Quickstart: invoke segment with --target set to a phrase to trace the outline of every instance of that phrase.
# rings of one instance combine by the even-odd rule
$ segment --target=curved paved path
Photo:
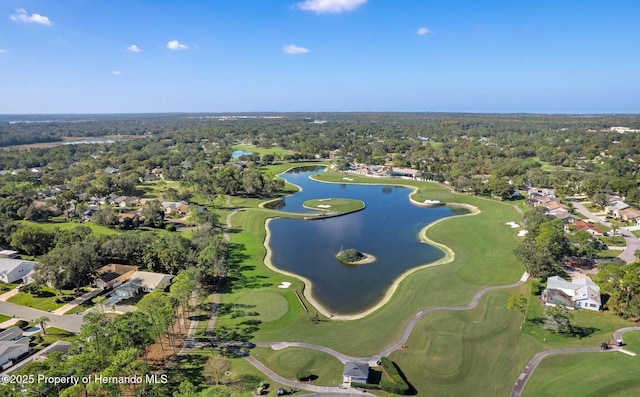
[[[469,310],[475,308],[484,294],[494,290],[513,288],[522,285],[528,278],[528,273],[524,273],[520,280],[514,283],[506,285],[489,287],[484,288],[478,291],[467,305],[463,306],[440,306],[428,308],[417,313],[410,321],[405,328],[401,336],[396,342],[386,349],[375,355],[367,357],[355,357],[346,355],[326,347],[307,343],[297,342],[258,342],[255,346],[268,346],[274,349],[282,349],[288,347],[299,347],[322,351],[335,357],[342,362],[351,361],[365,361],[370,363],[374,363],[384,356],[388,356],[392,352],[405,344],[418,321],[428,314],[437,311],[448,311],[453,310],[460,311]],[[349,391],[336,387],[322,387],[323,390],[317,390],[318,386],[310,385],[298,382],[293,382],[279,376],[265,366],[256,359],[250,356],[245,358],[259,370],[271,378],[283,384],[308,390],[326,393],[344,393]]]
[[[601,352],[603,353],[619,351],[622,349],[615,347],[609,350],[603,350],[597,347],[592,348],[570,348],[558,349],[540,352],[538,353],[529,361],[516,382],[510,394],[510,397],[520,397],[523,390],[526,384],[537,367],[544,358],[553,355],[586,352]],[[625,333],[635,331],[640,331],[640,327],[627,327],[613,331],[613,336],[614,340],[622,339],[622,337]]]

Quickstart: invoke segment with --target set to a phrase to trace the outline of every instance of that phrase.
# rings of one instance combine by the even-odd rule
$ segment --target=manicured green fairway
[[[409,320],[420,310],[436,306],[464,306],[483,287],[513,283],[520,278],[524,270],[511,253],[520,240],[506,223],[522,219],[511,203],[457,194],[440,185],[418,181],[374,179],[350,175],[353,183],[402,184],[419,188],[412,196],[417,201],[428,199],[471,205],[481,210],[477,215],[446,218],[427,229],[426,236],[449,247],[456,254],[451,262],[415,271],[402,281],[388,302],[382,307],[364,318],[348,321],[324,319],[317,323],[310,321],[314,308],[305,302],[310,311],[304,311],[294,294],[285,295],[289,306],[287,314],[276,320],[262,323],[252,335],[253,341],[298,341],[319,344],[353,356],[366,356],[378,353],[398,339]],[[528,294],[528,286],[509,291],[494,291],[485,296],[474,310],[467,312],[450,311],[433,313],[425,317],[414,330],[405,349],[392,353],[393,358],[419,392],[436,395],[508,395],[521,370],[536,352],[549,349],[547,344],[520,331],[521,315],[506,309],[506,303],[510,293]],[[277,216],[277,211],[253,209],[252,205],[233,216],[234,233],[230,234],[234,252],[242,269],[241,276],[231,287],[231,293],[222,295],[223,303],[238,302],[244,294],[277,291],[277,284],[284,280],[292,282],[291,289],[301,290],[304,284],[296,278],[271,271],[262,263],[266,253],[264,223],[270,217]],[[599,329],[590,336],[571,339],[571,345],[596,346],[600,338],[617,327],[617,323],[604,321],[599,324]],[[344,173],[326,172],[318,175],[316,179],[344,184]],[[222,315],[218,324],[229,327],[238,324],[238,320]],[[251,300],[261,299],[252,295]]]
[[[567,396],[591,396],[595,397],[604,396],[638,396],[640,388],[640,378],[638,374],[640,370],[640,356],[633,357],[617,352],[610,352],[606,353],[579,353],[553,356],[545,358],[540,364],[526,385],[522,397]]]
[[[296,373],[303,371],[309,371],[318,378],[311,383],[318,385],[329,386],[337,386],[341,381],[341,376],[344,365],[334,357],[319,351],[293,347],[289,347],[282,350],[274,350],[268,347],[257,347],[252,350],[251,354],[275,372],[281,376],[291,380],[296,380]]]
[[[248,310],[255,311],[260,314],[254,318],[263,322],[267,322],[274,321],[284,316],[288,312],[289,306],[286,298],[280,293],[272,291],[261,291],[251,291],[241,295],[240,299],[236,302],[239,304],[248,307]]]
[[[365,207],[365,203],[359,200],[343,198],[325,198],[321,199],[306,200],[303,204],[305,208],[334,213],[344,214],[357,211],[362,209]]]
[[[241,150],[245,151],[259,154],[261,156],[265,154],[271,154],[278,158],[283,158],[283,156],[287,154],[292,154],[296,152],[278,147],[270,148],[263,148],[255,146],[249,145],[235,145],[231,148],[234,150]]]

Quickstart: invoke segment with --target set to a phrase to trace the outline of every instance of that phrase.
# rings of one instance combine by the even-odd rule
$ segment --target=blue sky
[[[137,113],[141,112],[370,111],[532,112],[538,113],[640,113],[640,79],[638,75],[640,36],[637,23],[640,12],[640,0],[595,1],[385,0],[212,0],[208,1],[124,0],[1,0],[0,5],[0,113]]]

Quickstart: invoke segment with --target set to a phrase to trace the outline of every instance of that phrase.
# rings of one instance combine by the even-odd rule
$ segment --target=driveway
[[[47,316],[50,320],[45,326],[51,326],[70,331],[74,333],[79,333],[81,327],[83,322],[83,314],[73,315],[60,315],[31,308],[7,302],[0,301],[0,313],[30,321],[42,316]]]

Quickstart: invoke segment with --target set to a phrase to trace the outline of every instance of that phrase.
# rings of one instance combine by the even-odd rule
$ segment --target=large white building
[[[548,306],[555,306],[559,304],[569,308],[593,310],[598,311],[601,306],[600,287],[588,277],[581,278],[577,278],[569,282],[558,276],[554,276],[547,279],[547,286],[542,295],[543,302]]]
[[[21,280],[31,272],[35,266],[36,262],[17,259],[4,258],[0,258],[0,281],[7,283],[12,283]]]

